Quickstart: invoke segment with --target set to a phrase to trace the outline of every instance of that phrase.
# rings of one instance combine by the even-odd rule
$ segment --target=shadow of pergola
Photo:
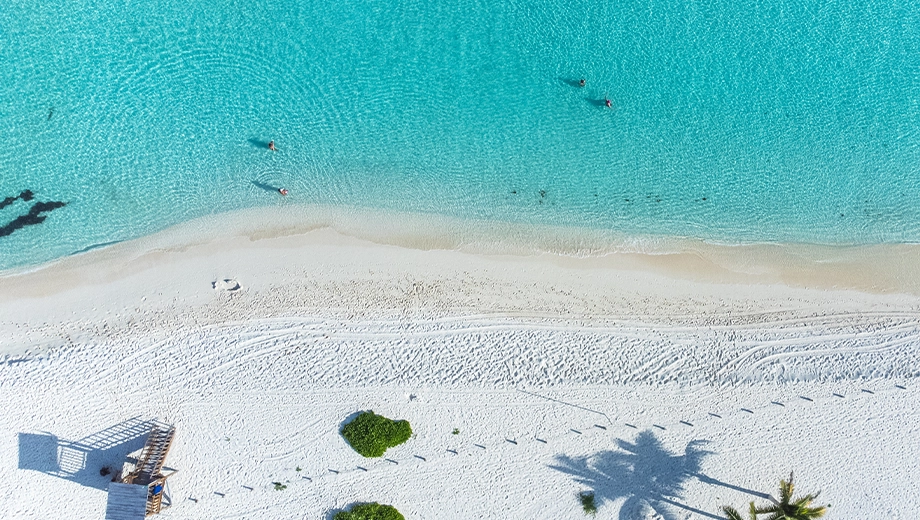
[[[37,471],[75,482],[88,487],[105,490],[111,481],[111,476],[102,475],[100,471],[104,466],[119,470],[128,455],[143,448],[148,435],[157,421],[146,420],[136,417],[117,424],[78,440],[72,441],[63,440],[48,432],[30,433],[19,433],[19,469]]]

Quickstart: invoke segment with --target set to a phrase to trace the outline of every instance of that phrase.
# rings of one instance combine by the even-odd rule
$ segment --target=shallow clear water
[[[42,213],[47,219],[0,236],[0,268],[36,263],[109,242],[136,237],[194,217],[258,205],[319,203],[447,214],[452,216],[606,229],[642,236],[687,236],[722,242],[888,243],[920,240],[920,3],[882,1],[729,1],[699,2],[563,0],[481,2],[347,0],[212,2],[175,0],[58,2],[17,1],[0,6],[0,199],[31,189],[34,200],[15,199],[0,211],[0,233],[38,201],[64,201],[67,206]],[[271,189],[282,186],[291,191],[285,199]],[[265,147],[270,138],[278,145],[275,154]]]

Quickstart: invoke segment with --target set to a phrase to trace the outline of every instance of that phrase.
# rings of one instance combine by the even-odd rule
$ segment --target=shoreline
[[[795,287],[856,290],[867,292],[920,294],[920,244],[830,245],[799,243],[763,243],[728,245],[681,237],[629,237],[613,231],[462,219],[435,215],[368,210],[334,206],[289,206],[252,208],[198,218],[140,238],[91,246],[83,251],[42,264],[18,267],[0,271],[0,299],[4,285],[18,279],[49,276],[125,264],[166,252],[211,246],[214,254],[228,254],[233,248],[248,248],[264,240],[279,239],[302,245],[310,243],[309,234],[326,229],[342,237],[382,246],[393,246],[420,251],[439,250],[485,256],[556,257],[558,262],[620,270],[649,271],[682,279],[719,283],[783,284]]]
[[[916,315],[920,303],[920,245],[845,249],[813,248],[797,253],[780,246],[722,247],[689,243],[683,251],[587,253],[566,255],[537,250],[537,243],[584,244],[583,237],[571,237],[561,228],[542,235],[530,227],[511,228],[507,242],[474,242],[477,233],[504,233],[507,229],[463,228],[456,221],[412,215],[402,220],[357,211],[337,220],[327,213],[284,208],[271,211],[244,211],[192,221],[141,239],[123,242],[27,270],[0,276],[0,355],[18,356],[87,341],[104,342],[143,331],[158,334],[238,322],[301,316],[354,320],[417,319],[424,321],[484,317],[561,321],[582,326],[629,320],[649,326],[678,323],[688,327],[731,326],[739,320],[772,322],[770,316],[838,316],[856,328],[886,327],[879,323]],[[880,322],[859,321],[875,312]]]

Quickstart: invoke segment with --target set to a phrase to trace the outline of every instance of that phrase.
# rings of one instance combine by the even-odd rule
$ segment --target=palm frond
[[[783,512],[782,508],[776,504],[769,504],[756,508],[756,514],[762,514],[781,513]]]
[[[828,508],[825,506],[820,506],[813,508],[803,508],[803,514],[805,518],[819,518],[824,516],[827,512]]]
[[[807,506],[819,496],[820,492],[815,494],[808,494],[794,499],[791,503],[798,507],[803,507]]]
[[[744,520],[740,512],[730,506],[722,506],[722,510],[726,516],[726,520]],[[749,520],[757,520],[756,515],[757,515],[756,508],[753,501],[749,503]]]
[[[740,514],[737,510],[729,506],[722,506],[722,510],[725,515],[727,520],[744,520]]]
[[[794,489],[793,478],[793,474],[791,473],[788,481],[782,480],[780,482],[780,504],[789,504],[791,500],[793,493]]]

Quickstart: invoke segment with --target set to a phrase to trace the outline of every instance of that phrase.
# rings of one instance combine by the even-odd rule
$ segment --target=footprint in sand
[[[216,290],[228,292],[235,292],[241,288],[240,284],[234,279],[225,279],[212,282],[212,287]]]

